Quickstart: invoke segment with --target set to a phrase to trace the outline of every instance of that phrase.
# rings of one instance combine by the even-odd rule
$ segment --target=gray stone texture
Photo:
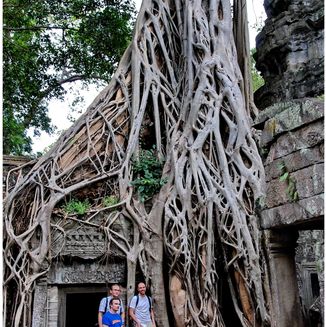
[[[126,277],[126,264],[124,260],[119,263],[108,263],[107,265],[101,264],[98,262],[87,262],[85,261],[81,263],[79,262],[73,261],[70,265],[59,262],[52,264],[50,271],[48,274],[48,283],[51,284],[61,285],[62,284],[68,285],[73,284],[94,284],[117,283],[124,284]]]
[[[297,241],[296,254],[296,263],[299,291],[307,324],[308,326],[309,309],[313,307],[321,314],[323,321],[323,316],[324,308],[323,304],[324,300],[324,237],[324,230],[306,230],[304,231],[299,231],[299,237]],[[319,297],[316,289],[313,289],[311,274],[317,274],[320,289],[319,290]],[[316,304],[319,306],[316,308]]]
[[[310,123],[323,118],[324,112],[323,102],[321,100],[305,98],[303,101],[294,101],[287,107],[281,106],[282,110],[281,112],[277,105],[272,106],[277,108],[277,113],[265,121],[263,132],[261,138],[261,146],[265,146],[276,139],[274,138],[287,132],[293,131]],[[307,142],[310,146],[314,143],[323,140],[322,136],[316,139],[312,130],[309,132],[310,137],[305,140],[301,140],[301,142]],[[262,118],[257,118],[260,123]]]
[[[269,157],[268,157],[266,162],[268,163],[278,158],[284,157],[289,154],[300,150],[303,152],[315,146],[318,146],[323,157],[324,153],[323,143],[324,139],[324,124],[323,120],[319,120],[312,123],[308,126],[304,126],[295,130],[282,135],[271,145]]]
[[[291,99],[298,99],[309,96],[313,97],[324,93],[324,2],[320,0],[265,0],[264,5],[267,15],[264,28],[256,37],[256,45],[257,51],[255,57],[257,69],[262,73],[265,83],[255,94],[255,102],[258,108],[262,109],[278,102]]]
[[[323,101],[316,99],[306,99],[282,102],[269,107],[262,111],[255,121],[256,128],[263,128],[260,141],[260,146],[265,154],[264,163],[267,183],[265,204],[261,216],[261,227],[265,229],[287,227],[292,226],[298,228],[308,228],[311,222],[310,228],[321,228],[323,223],[324,205],[323,199],[324,193],[324,140]],[[292,193],[288,190],[292,183]]]
[[[313,196],[318,195],[323,193],[324,179],[323,173],[324,171],[324,164],[320,163],[288,174],[295,184],[295,186],[299,199],[305,199]],[[267,189],[266,208],[272,208],[295,200],[287,193],[288,183],[289,182],[280,180],[280,178],[277,178],[270,181],[267,185]]]
[[[272,300],[272,305],[273,309],[271,313],[272,317],[272,321],[271,326],[276,327],[304,327],[303,317],[301,313],[299,297],[298,286],[296,278],[292,278],[296,275],[295,271],[294,250],[296,243],[298,233],[296,231],[283,229],[284,230],[270,230],[264,231],[264,236],[266,244],[266,249],[268,254],[267,263],[270,277],[270,281]]]
[[[301,149],[290,154],[282,157],[282,155],[275,160],[265,164],[265,169],[267,178],[266,179],[267,182],[273,179],[280,177],[280,165],[285,164],[287,172],[292,172],[318,163],[323,162],[324,154],[324,147],[323,143],[314,147]],[[289,146],[290,145],[294,143],[289,142]],[[275,150],[275,147],[272,149]]]
[[[37,284],[35,288],[34,295],[33,310],[32,323],[32,327],[39,327],[46,326],[47,301],[47,290],[48,288],[46,283],[44,284]]]
[[[268,209],[263,210],[261,214],[261,226],[263,229],[282,228],[288,227],[305,228],[321,228],[324,212],[324,198],[323,194],[294,202],[289,202],[285,204],[275,207]]]
[[[49,327],[58,327],[59,323],[59,308],[60,304],[59,297],[59,291],[57,286],[53,286],[48,288],[48,295],[47,293],[48,299],[47,298],[46,318],[47,323],[46,326]]]

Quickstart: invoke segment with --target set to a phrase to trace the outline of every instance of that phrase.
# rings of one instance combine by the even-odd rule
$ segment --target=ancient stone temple
[[[257,240],[262,229],[263,251],[266,256],[266,277],[264,284],[270,321],[264,320],[260,326],[283,327],[318,327],[323,325],[324,279],[323,255],[324,225],[324,112],[323,101],[320,97],[323,93],[323,30],[323,3],[319,0],[265,0],[265,6],[268,17],[265,26],[257,38],[257,66],[265,80],[265,85],[255,93],[256,104],[260,112],[254,122],[254,127],[258,132],[258,142],[266,176],[266,199],[258,198],[255,209],[260,220],[257,229]],[[47,175],[41,179],[34,179],[50,193],[53,189],[64,194],[59,203],[49,209],[51,218],[49,232],[50,253],[49,260],[43,260],[42,274],[36,280],[35,287],[29,290],[32,295],[26,309],[26,320],[22,325],[36,327],[53,327],[94,326],[97,321],[99,300],[106,295],[108,284],[119,283],[122,287],[122,298],[125,305],[132,291],[129,274],[133,276],[133,282],[139,277],[141,261],[128,261],[126,253],[132,257],[139,231],[131,222],[131,213],[113,205],[102,206],[103,193],[99,199],[96,195],[106,186],[112,192],[120,187],[119,180],[112,183],[110,179],[100,185],[96,179],[93,184],[74,189],[74,194],[81,198],[85,192],[94,193],[96,201],[96,214],[91,210],[85,215],[72,213],[69,217],[63,207],[68,200],[76,175],[83,181],[93,162],[84,162],[76,173],[70,161],[71,151],[60,153],[59,159],[53,163],[53,171],[62,158],[64,169],[68,171],[68,186],[63,190],[53,183],[48,183]],[[10,193],[25,172],[33,171],[38,162],[22,157],[4,156],[4,191],[10,198]],[[167,289],[168,296],[175,296],[176,302],[168,307],[169,311],[178,311],[180,317],[185,318],[185,293],[177,274],[173,278],[177,287]],[[235,327],[246,324],[231,316],[235,315],[229,295],[227,301],[216,304],[225,311],[229,319],[224,325]],[[36,243],[42,243],[38,228],[26,243],[30,248],[29,255],[37,248]],[[203,251],[203,261],[217,261],[222,259]],[[152,235],[144,233],[148,239],[141,245],[155,248]],[[84,141],[77,143],[73,153],[78,159]],[[8,286],[7,307],[16,305]],[[118,142],[116,158],[120,160],[122,146]],[[124,130],[116,127],[119,133],[118,138],[123,143]],[[122,92],[115,92],[115,102],[119,104]],[[220,267],[224,275],[231,275],[230,270]],[[106,149],[108,158],[113,147],[110,143]],[[25,198],[19,204],[23,207],[17,216],[24,212]],[[110,234],[117,234],[121,243],[115,241]],[[66,178],[60,169],[55,177]],[[138,215],[145,215],[147,209],[145,205]],[[92,133],[96,134],[100,125],[95,124]],[[242,295],[246,298],[248,294],[244,291],[247,286],[243,284]],[[202,232],[203,228],[199,223],[194,230]],[[16,224],[18,238],[22,227]],[[123,252],[121,244],[125,244],[128,251]],[[29,224],[28,219],[23,219],[22,224]],[[206,230],[212,235],[212,225]],[[160,210],[163,200],[157,202]],[[195,247],[193,257],[199,254]],[[85,146],[89,152],[95,148]],[[171,215],[179,217],[177,213],[171,211]],[[227,292],[224,284],[221,293]],[[160,303],[154,303],[160,311]],[[203,268],[200,273],[208,275]],[[204,242],[198,246],[204,249]],[[214,284],[219,283],[217,275]],[[212,282],[206,288],[214,287]],[[162,267],[168,271],[168,265]],[[214,319],[215,327],[219,323]],[[99,168],[94,164],[94,171]],[[121,121],[126,119],[123,114]],[[24,166],[24,172],[19,171]],[[189,286],[195,288],[195,283]]]
[[[323,258],[324,232],[324,101],[322,96],[324,92],[324,25],[324,9],[322,1],[309,0],[305,1],[297,0],[264,0],[267,17],[264,28],[256,38],[257,52],[256,56],[257,66],[265,80],[265,85],[255,93],[255,102],[261,111],[255,122],[256,128],[262,130],[260,141],[261,154],[264,160],[267,185],[267,197],[261,215],[261,226],[265,231],[267,252],[269,252],[269,266],[273,291],[272,299],[277,326],[321,326],[323,322],[324,275]]]
[[[279,101],[297,99],[305,97],[320,95],[324,93],[324,2],[319,0],[265,0],[264,5],[267,16],[263,30],[259,33],[256,39],[256,46],[257,50],[256,57],[257,68],[261,73],[265,81],[265,85],[255,93],[255,102],[258,107],[263,108]]]
[[[51,237],[51,256],[54,257],[60,251],[60,259],[53,261],[47,274],[37,280],[34,295],[31,314],[32,327],[94,326],[97,321],[98,306],[102,297],[106,296],[109,284],[118,283],[122,286],[122,299],[126,304],[126,264],[125,260],[117,248],[111,246],[111,252],[107,253],[108,246],[104,230],[99,230],[90,224],[80,224],[70,219],[65,226],[58,225]],[[30,170],[36,161],[26,157],[3,156],[4,186],[10,188],[17,176],[16,169],[25,165],[25,171]],[[133,235],[127,226],[121,226],[118,221],[115,225],[116,229],[125,228],[129,237]],[[66,231],[64,235],[60,230],[63,226]],[[106,218],[98,216],[96,222]]]

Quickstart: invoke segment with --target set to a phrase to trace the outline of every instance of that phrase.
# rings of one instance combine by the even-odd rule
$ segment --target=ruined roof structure
[[[312,97],[324,94],[324,2],[319,0],[264,0],[264,5],[267,16],[263,29],[256,38],[256,44],[257,52],[255,55],[257,69],[261,72],[266,84],[255,94],[255,103],[261,109],[278,102],[285,100],[300,99],[306,97]]]

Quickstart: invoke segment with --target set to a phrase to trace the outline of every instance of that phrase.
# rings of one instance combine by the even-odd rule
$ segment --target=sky
[[[49,115],[52,121],[51,123],[57,127],[57,132],[52,136],[42,132],[39,137],[34,137],[30,134],[33,140],[33,144],[32,149],[34,153],[41,152],[55,142],[62,131],[70,127],[72,123],[67,117],[69,112],[69,103],[73,102],[73,97],[67,96],[64,102],[54,100],[49,103]],[[253,25],[261,25],[265,18],[266,17],[263,6],[263,0],[248,0],[247,4],[248,12],[249,29],[250,39],[250,47],[255,48],[255,42],[256,30]],[[101,90],[102,88],[97,89],[95,86],[90,86],[88,91],[82,91],[85,98],[85,104],[81,108],[80,112],[84,112]],[[138,11],[143,0],[135,0],[136,8]],[[81,84],[80,82],[76,82],[74,87],[79,88]],[[76,113],[73,118],[77,118],[82,113]]]

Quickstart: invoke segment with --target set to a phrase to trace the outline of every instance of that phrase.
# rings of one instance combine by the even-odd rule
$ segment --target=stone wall
[[[276,327],[299,326],[319,327],[323,320],[324,283],[323,272],[323,246],[324,210],[324,115],[323,100],[315,97],[324,94],[324,1],[316,0],[264,0],[264,5],[267,16],[264,27],[256,38],[256,68],[261,72],[266,84],[255,93],[255,103],[261,111],[255,122],[255,127],[261,131],[260,144],[261,155],[264,161],[267,185],[265,202],[262,206],[261,217],[261,226],[264,231],[272,296],[272,315]]]
[[[296,265],[298,277],[299,291],[302,303],[303,311],[304,312],[306,321],[310,321],[309,316],[315,316],[320,313],[323,319],[323,313],[321,301],[324,297],[324,250],[324,230],[305,230],[299,232],[299,237],[297,241],[296,256]]]
[[[127,275],[126,261],[117,248],[111,246],[111,253],[107,255],[108,246],[104,231],[97,228],[72,221],[65,225],[65,234],[62,233],[62,225],[57,229],[53,229],[51,235],[51,256],[57,258],[51,262],[50,270],[45,275],[36,281],[31,319],[31,327],[67,327],[65,322],[67,295],[73,293],[94,293],[98,294],[107,292],[107,285],[115,283],[125,286]],[[36,162],[29,157],[15,156],[3,156],[3,189],[4,197],[14,186],[17,179],[28,173]],[[122,227],[118,218],[114,225],[115,229],[126,228],[130,237],[134,236],[127,221]],[[93,219],[98,223],[107,218],[104,212]],[[127,302],[126,289],[122,287],[123,291],[121,296],[125,306]],[[52,217],[53,221],[57,221],[56,213],[54,212]],[[94,315],[94,323],[97,319],[97,310]],[[20,167],[24,167],[21,175]]]
[[[324,211],[323,201],[324,191],[324,123],[323,119],[324,115],[323,102],[318,99],[307,99],[275,104],[261,112],[255,123],[257,128],[262,128],[260,148],[263,156],[267,182],[266,201],[262,214],[261,225],[263,229],[293,227],[300,229],[322,228]]]
[[[256,38],[256,45],[257,51],[255,55],[256,65],[257,69],[261,72],[266,84],[255,93],[255,104],[261,109],[281,101],[303,98],[304,97],[314,97],[324,93],[324,1],[318,0],[265,0],[264,5],[267,16],[264,27]]]
[[[261,226],[264,231],[268,261],[269,273],[271,277],[272,300],[273,306],[272,315],[277,327],[296,326],[307,326],[314,327],[320,325],[312,323],[312,319],[319,319],[323,306],[323,274],[322,255],[323,241],[319,239],[323,234],[324,222],[324,114],[323,101],[310,98],[278,103],[268,107],[260,113],[255,122],[255,127],[261,130],[260,143],[260,149],[264,164],[266,176],[266,198],[261,211]],[[320,290],[318,296],[316,290],[316,280]],[[295,249],[297,254],[295,263]]]

